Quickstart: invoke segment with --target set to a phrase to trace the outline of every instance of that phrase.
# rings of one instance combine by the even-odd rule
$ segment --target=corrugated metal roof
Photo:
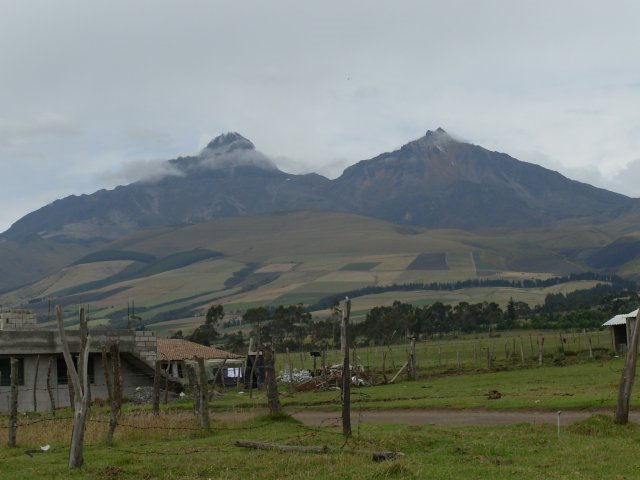
[[[233,359],[242,358],[242,356],[215,348],[202,345],[182,339],[157,339],[157,358],[160,360],[177,361],[197,358],[210,359],[222,359],[226,358]]]
[[[601,325],[604,326],[608,326],[621,325],[626,324],[626,315],[616,315]]]
[[[633,318],[637,317],[639,309],[638,309],[626,314],[620,314],[613,317],[601,325],[604,326],[608,326],[621,325],[626,324],[626,318]]]

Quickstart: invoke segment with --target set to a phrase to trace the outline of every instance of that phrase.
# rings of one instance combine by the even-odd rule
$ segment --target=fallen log
[[[384,451],[372,451],[327,447],[329,446],[313,446],[291,445],[282,445],[265,442],[260,442],[244,440],[236,440],[235,445],[239,447],[287,452],[320,453],[346,453],[364,455],[370,455],[373,461],[380,461],[389,460],[404,456],[402,452]]]

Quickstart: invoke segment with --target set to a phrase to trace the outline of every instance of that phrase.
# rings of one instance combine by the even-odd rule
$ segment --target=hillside
[[[167,303],[166,292],[179,299],[201,293],[241,304],[266,300],[307,301],[329,291],[341,291],[343,286],[359,286],[381,282],[409,282],[426,277],[447,280],[514,272],[530,275],[561,274],[593,269],[637,276],[640,253],[633,240],[640,211],[637,200],[571,180],[555,172],[457,140],[439,128],[393,152],[354,164],[334,181],[315,174],[295,175],[281,171],[247,139],[234,132],[213,139],[199,154],[167,161],[164,176],[86,195],[65,197],[22,218],[0,236],[0,289],[8,292],[22,285],[38,282],[7,295],[7,302],[51,296],[67,296],[67,302],[115,296],[104,289],[142,298],[147,305]],[[195,267],[206,271],[210,264],[215,282],[203,290],[189,286],[177,295],[169,286],[154,297],[133,290],[152,276],[184,273],[186,284]],[[102,260],[88,256],[101,251]],[[99,265],[93,277],[89,265]],[[251,291],[252,301],[241,294]],[[414,268],[422,262],[431,268]]]
[[[197,317],[210,303],[222,303],[229,312],[251,306],[273,304],[312,303],[330,295],[374,285],[441,282],[446,283],[479,278],[521,280],[584,271],[584,267],[550,248],[532,248],[531,238],[508,235],[480,235],[457,230],[438,230],[399,226],[377,220],[345,213],[300,212],[226,218],[182,227],[164,227],[140,231],[110,244],[104,248],[31,285],[0,296],[1,304],[27,304],[42,316],[46,316],[49,300],[71,310],[79,304],[89,305],[94,325],[109,322],[117,326],[126,319],[126,304],[135,301],[136,311],[145,321],[158,322],[187,317],[186,326],[200,322]],[[452,297],[434,292],[395,293],[395,297],[426,303],[447,298],[476,298],[482,301],[493,296],[502,299],[525,293],[493,288],[460,294]],[[543,295],[543,291],[526,293],[527,297]]]

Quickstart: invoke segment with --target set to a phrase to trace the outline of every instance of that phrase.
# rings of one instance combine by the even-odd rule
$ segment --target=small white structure
[[[602,325],[611,328],[613,348],[616,353],[623,353],[627,351],[629,341],[631,337],[638,316],[639,308],[626,314],[620,314],[613,317]]]

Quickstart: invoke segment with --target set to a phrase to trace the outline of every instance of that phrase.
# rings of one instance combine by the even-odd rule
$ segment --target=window
[[[11,381],[10,376],[11,372],[10,357],[6,357],[4,358],[0,358],[0,386],[11,386]],[[18,358],[18,373],[17,384],[22,386],[24,383],[24,358]]]
[[[66,363],[63,356],[57,356],[57,385],[67,385],[69,382],[67,367]],[[95,384],[94,359],[90,354],[88,361],[88,379],[91,384]],[[77,369],[77,364],[78,358],[77,356],[72,356]]]

